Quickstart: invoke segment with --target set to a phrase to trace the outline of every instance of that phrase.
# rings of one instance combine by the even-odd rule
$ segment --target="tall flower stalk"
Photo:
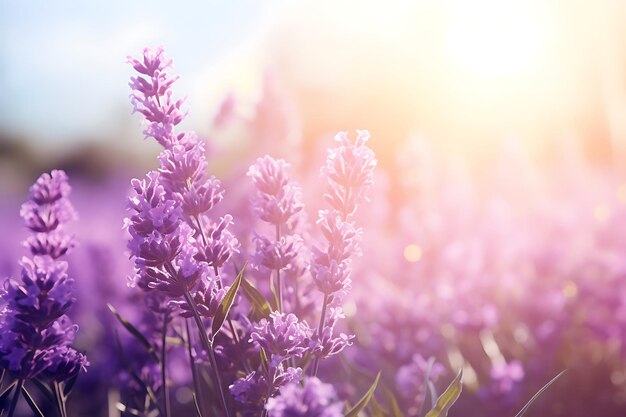
[[[207,214],[224,197],[220,181],[208,174],[204,141],[192,132],[176,132],[175,128],[187,115],[182,109],[183,99],[173,99],[171,87],[177,78],[167,72],[172,60],[166,59],[162,47],[155,50],[145,49],[140,59],[129,57],[129,62],[140,75],[131,78],[131,99],[135,111],[144,115],[145,135],[156,140],[164,149],[159,156],[159,169],[148,173],[144,180],[133,180],[134,195],[129,200],[129,216],[125,221],[131,238],[128,245],[135,263],[134,284],[147,291],[159,291],[194,319],[198,329],[201,343],[210,361],[224,414],[228,416],[229,410],[213,346],[214,334],[209,338],[204,320],[213,318],[216,312],[214,306],[219,304],[229,286],[224,285],[219,270],[234,252],[238,252],[239,242],[228,230],[233,218],[227,215],[214,223]],[[165,369],[163,369],[163,389],[167,391]],[[215,277],[209,276],[212,269]],[[233,338],[237,336],[233,327]],[[164,404],[168,400],[164,394]],[[167,331],[165,326],[163,340]]]
[[[74,238],[64,231],[64,224],[74,219],[76,214],[68,198],[71,191],[66,173],[54,169],[50,174],[42,174],[30,188],[28,199],[22,206],[20,213],[27,228],[33,233],[23,243],[32,256],[21,258],[21,279],[6,279],[1,297],[4,309],[0,323],[0,364],[16,381],[13,396],[8,411],[9,417],[14,413],[20,394],[28,395],[24,383],[39,377],[48,380],[52,389],[59,414],[63,417],[67,416],[66,405],[67,396],[62,388],[65,382],[77,376],[78,372],[88,366],[87,358],[71,346],[78,328],[66,314],[75,301],[72,293],[73,281],[67,274],[67,262],[61,259],[75,246]]]
[[[284,311],[283,283],[281,279],[281,270],[292,267],[296,257],[301,256],[303,247],[303,241],[299,234],[294,232],[294,226],[297,222],[296,218],[303,208],[300,187],[289,178],[289,164],[281,159],[277,160],[268,156],[257,159],[256,163],[251,166],[248,173],[256,190],[252,200],[253,207],[257,216],[272,227],[275,233],[273,239],[261,234],[255,234],[256,252],[254,258],[254,262],[257,268],[275,272],[276,282],[277,306],[279,313]]]
[[[351,343],[351,337],[342,334],[334,338],[334,327],[338,319],[342,317],[340,304],[344,294],[349,290],[351,282],[351,258],[360,254],[361,229],[356,227],[354,215],[360,202],[366,198],[366,192],[373,182],[374,170],[377,164],[374,153],[367,145],[370,136],[368,131],[360,130],[354,143],[349,139],[347,132],[339,132],[335,138],[339,146],[328,150],[326,163],[321,170],[321,174],[327,181],[327,191],[324,197],[331,208],[319,212],[318,224],[326,242],[325,248],[314,247],[310,267],[311,274],[318,288],[323,294],[323,303],[316,337],[315,358],[311,374],[316,377],[320,359],[338,353]]]

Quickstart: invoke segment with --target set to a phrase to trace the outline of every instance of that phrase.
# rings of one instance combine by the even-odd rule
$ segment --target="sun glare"
[[[534,2],[525,2],[521,1],[505,2],[494,0],[478,0],[476,1],[451,1],[446,4],[446,41],[449,57],[452,63],[461,70],[470,72],[483,76],[502,76],[515,75],[527,70],[538,62],[545,33],[544,18],[545,12]]]

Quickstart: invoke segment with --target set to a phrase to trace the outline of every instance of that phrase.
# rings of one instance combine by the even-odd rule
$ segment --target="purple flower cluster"
[[[6,279],[2,299],[4,309],[0,323],[0,364],[15,377],[21,380],[34,378],[43,373],[49,378],[59,381],[64,381],[74,376],[88,365],[86,357],[71,347],[78,327],[72,323],[66,313],[75,301],[72,295],[73,281],[67,274],[67,263],[59,259],[75,245],[73,238],[63,230],[64,223],[76,217],[68,196],[71,190],[66,175],[63,171],[54,170],[49,174],[44,174],[31,186],[28,199],[22,206],[21,215],[26,225],[33,233],[24,243],[30,250],[32,257],[23,257],[20,263],[21,275],[19,280]]]
[[[326,164],[320,171],[327,181],[328,191],[325,197],[331,206],[331,210],[320,210],[318,224],[326,242],[325,248],[314,247],[309,268],[313,279],[319,290],[324,294],[324,298],[318,331],[314,338],[316,345],[316,358],[314,366],[314,376],[320,359],[338,353],[351,344],[351,338],[344,334],[334,337],[334,328],[338,318],[342,316],[341,307],[341,300],[350,287],[351,258],[361,254],[360,247],[362,230],[355,226],[353,216],[360,201],[366,198],[367,189],[371,186],[377,161],[373,152],[366,144],[370,136],[367,131],[359,131],[355,143],[350,141],[346,132],[338,133],[335,138],[340,146],[328,150]],[[331,314],[327,315],[327,309],[331,307]]]
[[[193,318],[201,346],[200,350],[189,332],[189,323],[185,321],[186,335],[181,339],[188,352],[198,413],[204,417],[214,408],[219,415],[232,416],[236,411],[245,415],[286,415],[297,409],[310,416],[336,416],[343,407],[329,388],[316,379],[306,381],[303,390],[299,389],[311,357],[315,357],[313,375],[317,372],[318,361],[338,353],[352,343],[352,337],[336,331],[336,323],[344,316],[340,305],[343,293],[349,288],[352,257],[360,253],[361,230],[354,225],[353,214],[371,184],[376,160],[372,151],[366,145],[368,133],[361,130],[355,143],[350,142],[344,132],[337,135],[338,147],[331,150],[322,172],[328,183],[327,199],[332,209],[320,211],[320,231],[327,243],[324,249],[315,248],[310,262],[303,237],[305,223],[301,187],[290,178],[290,166],[286,161],[268,156],[257,159],[247,172],[253,186],[252,209],[261,223],[252,240],[256,249],[251,259],[261,291],[239,273],[230,286],[225,283],[241,266],[231,262],[241,246],[232,231],[233,217],[224,213],[217,221],[207,214],[223,199],[224,192],[220,181],[209,175],[204,142],[192,132],[177,132],[176,127],[185,117],[181,100],[174,99],[171,88],[177,77],[170,76],[166,70],[171,66],[162,49],[145,49],[141,59],[128,58],[139,75],[131,79],[131,98],[135,111],[141,113],[147,126],[145,133],[163,146],[157,169],[148,173],[143,180],[134,179],[125,223],[130,237],[128,244],[136,271],[130,281],[148,294],[160,294],[156,310],[163,314],[161,341],[147,340],[153,350],[160,345],[161,351],[157,359],[161,368],[160,401],[151,400],[154,406],[168,416],[167,338],[180,335],[175,331],[186,318]],[[316,285],[324,295],[319,330],[315,331],[306,323],[312,311],[301,309],[304,298],[298,292],[307,292]],[[249,303],[241,303],[235,291],[242,285]],[[213,380],[209,384],[201,377],[206,369],[213,373]],[[282,390],[293,392],[291,403]],[[263,300],[264,294],[270,294],[271,302]],[[280,401],[268,402],[279,394]]]
[[[269,398],[266,408],[269,412],[269,417],[339,417],[343,416],[342,410],[343,406],[342,402],[338,400],[334,389],[332,385],[323,383],[317,378],[313,377],[308,379],[303,386],[293,383],[289,384],[282,388],[280,394],[274,398]]]
[[[253,258],[254,265],[258,268],[265,268],[271,272],[275,271],[275,281],[272,286],[276,289],[278,300],[278,310],[283,312],[283,299],[284,287],[281,278],[281,270],[290,269],[293,273],[297,268],[298,262],[303,255],[303,238],[297,233],[298,217],[303,208],[300,186],[290,179],[288,163],[281,159],[276,160],[268,156],[259,159],[250,167],[247,174],[251,179],[256,192],[253,196],[252,203],[256,215],[263,221],[274,227],[274,238],[272,239],[260,234],[255,234],[256,252]]]

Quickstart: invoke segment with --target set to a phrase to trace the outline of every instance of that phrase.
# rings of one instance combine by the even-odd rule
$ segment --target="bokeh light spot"
[[[598,222],[602,222],[606,221],[609,217],[610,215],[610,211],[609,207],[605,204],[598,204],[594,209],[594,217]]]
[[[578,288],[576,284],[572,281],[568,281],[563,288],[563,295],[568,298],[572,298],[576,296],[578,292]]]
[[[410,244],[405,247],[403,254],[404,254],[404,258],[409,262],[413,263],[417,262],[421,259],[422,255],[422,251],[421,247],[416,244]]]

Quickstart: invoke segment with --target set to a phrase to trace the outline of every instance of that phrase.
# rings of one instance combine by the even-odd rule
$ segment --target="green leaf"
[[[45,417],[41,410],[39,408],[30,394],[23,385],[22,387],[22,391],[23,395],[34,414],[35,416],[44,417]]]
[[[435,407],[426,414],[426,417],[446,417],[450,408],[456,401],[459,397],[462,391],[462,368],[458,374],[442,395],[438,399]]]
[[[375,396],[374,395],[371,399],[370,405],[372,412],[372,417],[386,417],[387,412],[383,408],[378,401],[377,401]]]
[[[558,374],[538,391],[526,404],[515,417],[521,417],[525,415],[535,401],[554,383],[567,371],[567,368]]]
[[[365,408],[371,399],[373,395],[379,381],[381,374],[379,371],[372,385],[364,395],[345,415],[345,417],[357,417],[360,412]]]
[[[154,348],[145,336],[128,321],[118,313],[116,309],[110,304],[107,304],[108,307],[122,325],[144,346],[151,355],[156,362],[160,364],[160,360]]]
[[[248,299],[252,306],[252,310],[250,313],[250,319],[255,322],[263,318],[268,318],[272,310],[270,304],[252,283],[252,282],[247,279],[242,279],[241,285],[244,296]]]
[[[400,408],[396,398],[392,391],[383,386],[383,390],[389,402],[389,403],[391,410],[391,415],[394,417],[404,417],[404,416]]]
[[[234,282],[226,294],[219,307],[212,322],[212,327],[211,342],[212,342],[224,323],[234,302],[236,295],[240,285],[243,278],[243,274],[247,264],[246,262],[243,267],[238,274]]]

